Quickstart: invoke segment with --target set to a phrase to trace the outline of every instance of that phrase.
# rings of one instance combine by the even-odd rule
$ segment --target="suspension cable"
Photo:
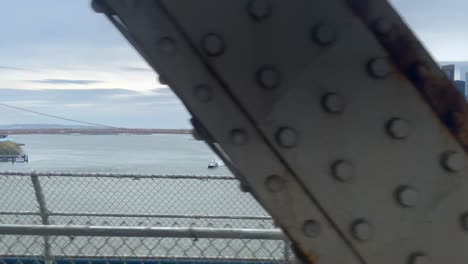
[[[95,126],[106,128],[117,129],[119,129],[119,127],[116,127],[89,122],[63,117],[58,116],[44,113],[23,108],[5,104],[4,103],[0,103],[0,106],[3,106],[9,108],[18,110],[35,114],[45,116],[52,118],[68,121],[72,122],[77,123]]]

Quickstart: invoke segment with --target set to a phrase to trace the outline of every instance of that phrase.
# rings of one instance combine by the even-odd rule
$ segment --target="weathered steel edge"
[[[403,73],[403,77],[410,81],[417,89],[423,98],[429,105],[435,113],[439,119],[464,149],[468,154],[468,106],[464,97],[456,89],[452,83],[441,70],[437,64],[390,4],[385,0],[347,0],[349,6],[362,22],[369,27],[382,46],[386,49],[390,56],[390,62]]]

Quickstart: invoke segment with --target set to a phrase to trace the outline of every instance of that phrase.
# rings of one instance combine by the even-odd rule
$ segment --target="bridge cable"
[[[18,110],[35,114],[53,118],[68,121],[83,124],[101,127],[106,128],[116,129],[120,129],[122,128],[116,127],[89,122],[63,117],[58,116],[44,113],[31,110],[24,108],[14,106],[5,104],[4,103],[0,103],[0,106],[3,106],[9,108]]]

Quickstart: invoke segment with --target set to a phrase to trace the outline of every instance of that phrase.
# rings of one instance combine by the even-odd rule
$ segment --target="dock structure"
[[[23,152],[22,146],[24,146],[25,145],[20,143],[14,142],[10,137],[9,139],[7,134],[0,133],[0,162],[23,163],[27,163],[28,161],[28,155]]]
[[[28,163],[29,159],[27,154],[22,154],[18,155],[0,155],[0,162],[4,162],[19,163]]]
[[[23,149],[21,147],[25,145],[23,144],[17,143],[12,140],[6,137],[8,137],[8,135],[0,134],[0,162],[23,163],[27,163],[28,161],[28,155],[24,153]]]

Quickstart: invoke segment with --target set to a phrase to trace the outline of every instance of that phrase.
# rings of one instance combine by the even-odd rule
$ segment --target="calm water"
[[[0,163],[0,171],[39,171],[125,173],[194,175],[232,175],[224,165],[214,169],[207,169],[208,162],[216,157],[205,143],[191,139],[191,135],[151,135],[145,136],[133,135],[20,135],[12,137],[15,141],[25,144],[24,150],[29,156],[29,163],[20,164]],[[237,180],[160,179],[74,177],[40,177],[49,212],[93,212],[104,213],[185,215],[189,214],[202,215],[267,215],[249,194],[240,191]],[[0,211],[37,211],[37,204],[30,178],[19,176],[0,177]],[[97,217],[88,218],[54,216],[50,219],[60,224],[66,224],[71,219],[76,222],[92,220],[94,224],[102,225],[106,220],[111,224],[121,224],[121,220],[128,224],[134,225],[141,220],[146,225],[154,225],[158,222],[171,226],[176,222],[186,226],[185,220],[155,218],[147,219],[135,218],[129,219]],[[220,221],[216,223],[223,226],[226,224],[248,226],[252,226],[253,221]],[[0,221],[8,222],[12,221],[0,217]],[[197,224],[204,225],[201,220],[197,220]],[[31,221],[24,217],[21,221]]]
[[[12,138],[16,141],[25,144],[24,150],[29,156],[29,164],[22,164],[0,163],[0,171],[29,171],[33,170],[42,171],[104,172],[115,173],[140,173],[173,174],[216,175],[230,175],[229,170],[224,166],[214,169],[207,169],[208,162],[216,157],[204,142],[193,140],[190,135],[13,135]]]
[[[184,227],[189,226],[234,228],[273,228],[272,221],[268,220],[238,219],[218,219],[213,216],[268,216],[250,194],[240,191],[236,180],[227,180],[123,178],[113,177],[102,178],[92,177],[39,177],[49,213],[49,221],[53,224]],[[147,136],[127,135],[96,136],[90,135],[20,135],[11,137],[16,141],[25,144],[24,150],[29,156],[29,164],[0,163],[0,171],[61,171],[84,172],[171,174],[186,175],[232,175],[226,167],[207,169],[208,161],[217,157],[203,142],[192,140],[190,135],[151,135]],[[281,241],[249,241],[249,246],[263,248],[253,255],[252,251],[242,253],[245,246],[242,240],[216,239],[216,243],[202,239],[197,242],[197,250],[201,247],[204,251],[193,251],[195,240],[183,238],[129,238],[113,240],[97,237],[55,237],[52,241],[52,253],[76,256],[120,255],[161,256],[182,256],[191,257],[203,255],[231,257],[283,257],[280,249],[284,246]],[[18,176],[0,177],[0,212],[14,212],[0,217],[0,224],[41,224],[39,215],[16,215],[15,212],[38,212],[38,205],[30,177]],[[17,237],[11,236],[7,238],[3,237],[0,246],[0,254],[42,254],[41,244],[29,237],[22,238],[22,243],[17,243]],[[92,216],[79,215],[90,212],[101,214]],[[205,218],[187,216],[189,215],[201,215]],[[156,245],[149,248],[145,244],[152,244]],[[168,246],[159,246],[164,241]],[[122,247],[123,240],[126,246]],[[225,252],[228,247],[231,251]]]

